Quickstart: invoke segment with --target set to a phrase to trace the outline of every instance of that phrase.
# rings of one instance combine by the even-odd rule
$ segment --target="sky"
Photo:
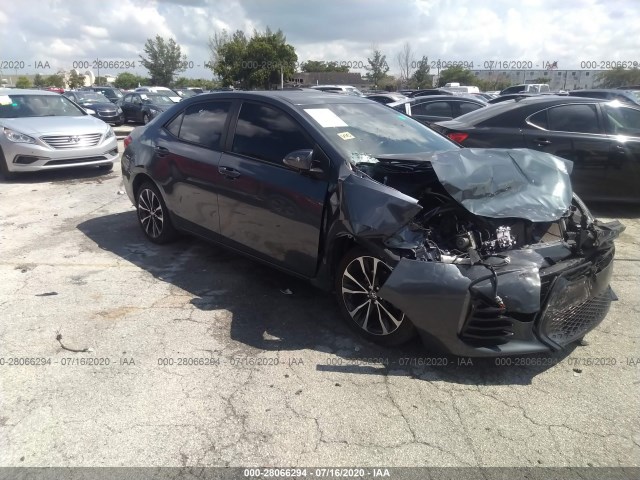
[[[249,36],[256,29],[281,29],[289,42],[295,47],[299,62],[310,60],[348,62],[357,66],[364,65],[376,46],[385,56],[392,75],[400,72],[396,58],[405,43],[409,42],[417,60],[426,55],[430,61],[462,61],[480,70],[491,64],[527,65],[542,69],[547,62],[556,61],[559,69],[598,68],[611,61],[640,62],[640,29],[637,24],[640,11],[640,0],[464,0],[321,0],[22,0],[18,1],[0,0],[0,72],[1,76],[38,73],[51,74],[60,69],[89,66],[96,74],[94,60],[138,61],[146,40],[157,35],[175,39],[193,66],[181,75],[193,78],[211,78],[213,74],[202,65],[209,60],[208,38],[216,32],[242,30]],[[143,67],[129,68],[125,62],[117,68],[101,69],[100,74],[128,71],[146,75]]]

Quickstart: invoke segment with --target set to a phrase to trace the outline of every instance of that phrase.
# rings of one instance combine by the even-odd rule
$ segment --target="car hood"
[[[562,217],[569,209],[572,201],[573,193],[569,175],[572,169],[572,162],[550,154],[527,149],[475,149],[463,148],[456,150],[432,153],[401,155],[383,155],[376,157],[381,163],[401,165],[407,170],[407,174],[416,176],[426,174],[425,169],[432,168],[439,182],[452,198],[473,214],[493,218],[521,218],[536,222],[546,222],[555,221]]]
[[[70,117],[53,116],[45,117],[35,117],[4,119],[0,119],[0,124],[6,127],[31,136],[37,136],[47,134],[78,134],[103,132],[107,129],[107,125],[103,121],[88,115],[84,116]]]
[[[508,217],[521,218],[536,222],[545,222],[558,220],[565,214],[571,205],[573,194],[570,178],[573,163],[569,161],[553,155],[528,149],[473,149],[466,148],[435,154],[430,161],[439,180],[451,197],[471,212],[478,215],[495,218]]]

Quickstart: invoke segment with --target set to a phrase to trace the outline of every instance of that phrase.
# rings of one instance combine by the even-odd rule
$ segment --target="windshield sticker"
[[[7,95],[0,95],[0,105],[11,105],[12,103],[12,102],[11,98]]]
[[[320,126],[324,128],[341,127],[346,127],[348,126],[343,120],[330,110],[325,108],[318,108],[314,109],[304,109],[304,111],[310,115]]]
[[[355,138],[351,133],[347,132],[340,132],[342,133],[338,133],[337,135],[344,140],[350,140]]]

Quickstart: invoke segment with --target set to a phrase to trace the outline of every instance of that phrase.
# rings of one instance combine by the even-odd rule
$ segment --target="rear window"
[[[456,119],[470,125],[484,125],[489,126],[493,124],[499,124],[501,115],[510,111],[518,108],[518,104],[512,100],[505,101],[494,104],[490,104],[483,108],[479,108],[476,110],[459,117]]]

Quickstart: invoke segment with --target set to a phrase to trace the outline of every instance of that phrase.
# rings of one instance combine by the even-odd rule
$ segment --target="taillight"
[[[132,142],[132,138],[131,135],[129,135],[124,139],[123,144],[124,142],[124,146],[126,149],[131,142]]]
[[[467,133],[459,132],[452,132],[447,134],[447,137],[456,142],[461,144],[462,142],[468,138],[468,134]]]

